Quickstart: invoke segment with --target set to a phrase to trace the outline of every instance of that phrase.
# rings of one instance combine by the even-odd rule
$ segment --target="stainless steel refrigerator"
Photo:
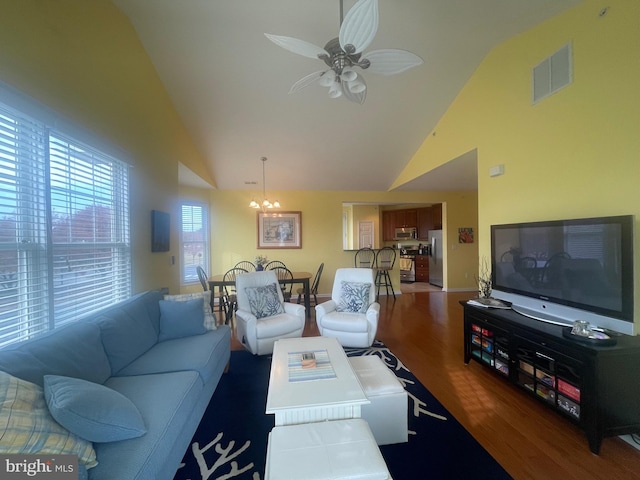
[[[444,249],[442,230],[434,230],[429,232],[430,255],[429,270],[429,284],[443,288],[443,247]]]

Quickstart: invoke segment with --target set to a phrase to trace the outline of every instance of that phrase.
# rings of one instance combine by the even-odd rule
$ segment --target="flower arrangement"
[[[261,255],[257,255],[254,260],[255,264],[258,265],[263,266],[268,262],[268,258],[265,256]]]
[[[487,260],[486,257],[483,257],[480,267],[479,276],[476,277],[476,282],[478,286],[479,298],[490,298],[492,292],[491,269]]]

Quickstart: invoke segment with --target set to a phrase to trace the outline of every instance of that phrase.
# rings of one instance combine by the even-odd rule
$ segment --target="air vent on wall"
[[[569,43],[549,57],[533,68],[532,76],[533,82],[533,96],[532,103],[534,104],[547,97],[568,85],[572,82],[571,44]]]

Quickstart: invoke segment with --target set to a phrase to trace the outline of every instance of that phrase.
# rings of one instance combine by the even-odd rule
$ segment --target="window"
[[[182,205],[181,214],[181,223],[182,275],[182,284],[198,282],[197,267],[200,266],[209,274],[208,243],[208,210],[204,204],[186,203]]]
[[[128,297],[131,289],[131,276],[129,232],[128,165],[74,139],[44,123],[6,105],[0,103],[0,346],[27,339]]]

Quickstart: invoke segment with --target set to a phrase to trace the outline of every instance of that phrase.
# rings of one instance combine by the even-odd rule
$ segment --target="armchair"
[[[380,305],[375,300],[375,293],[374,270],[365,268],[341,268],[336,271],[332,292],[331,300],[316,305],[316,320],[320,334],[324,336],[336,337],[343,347],[367,348],[371,346],[375,338],[378,324]]]
[[[254,355],[272,354],[274,342],[280,338],[301,337],[305,324],[305,307],[301,305],[285,302],[275,272],[268,270],[239,275],[236,280],[237,309],[236,314],[236,324],[238,340]]]

